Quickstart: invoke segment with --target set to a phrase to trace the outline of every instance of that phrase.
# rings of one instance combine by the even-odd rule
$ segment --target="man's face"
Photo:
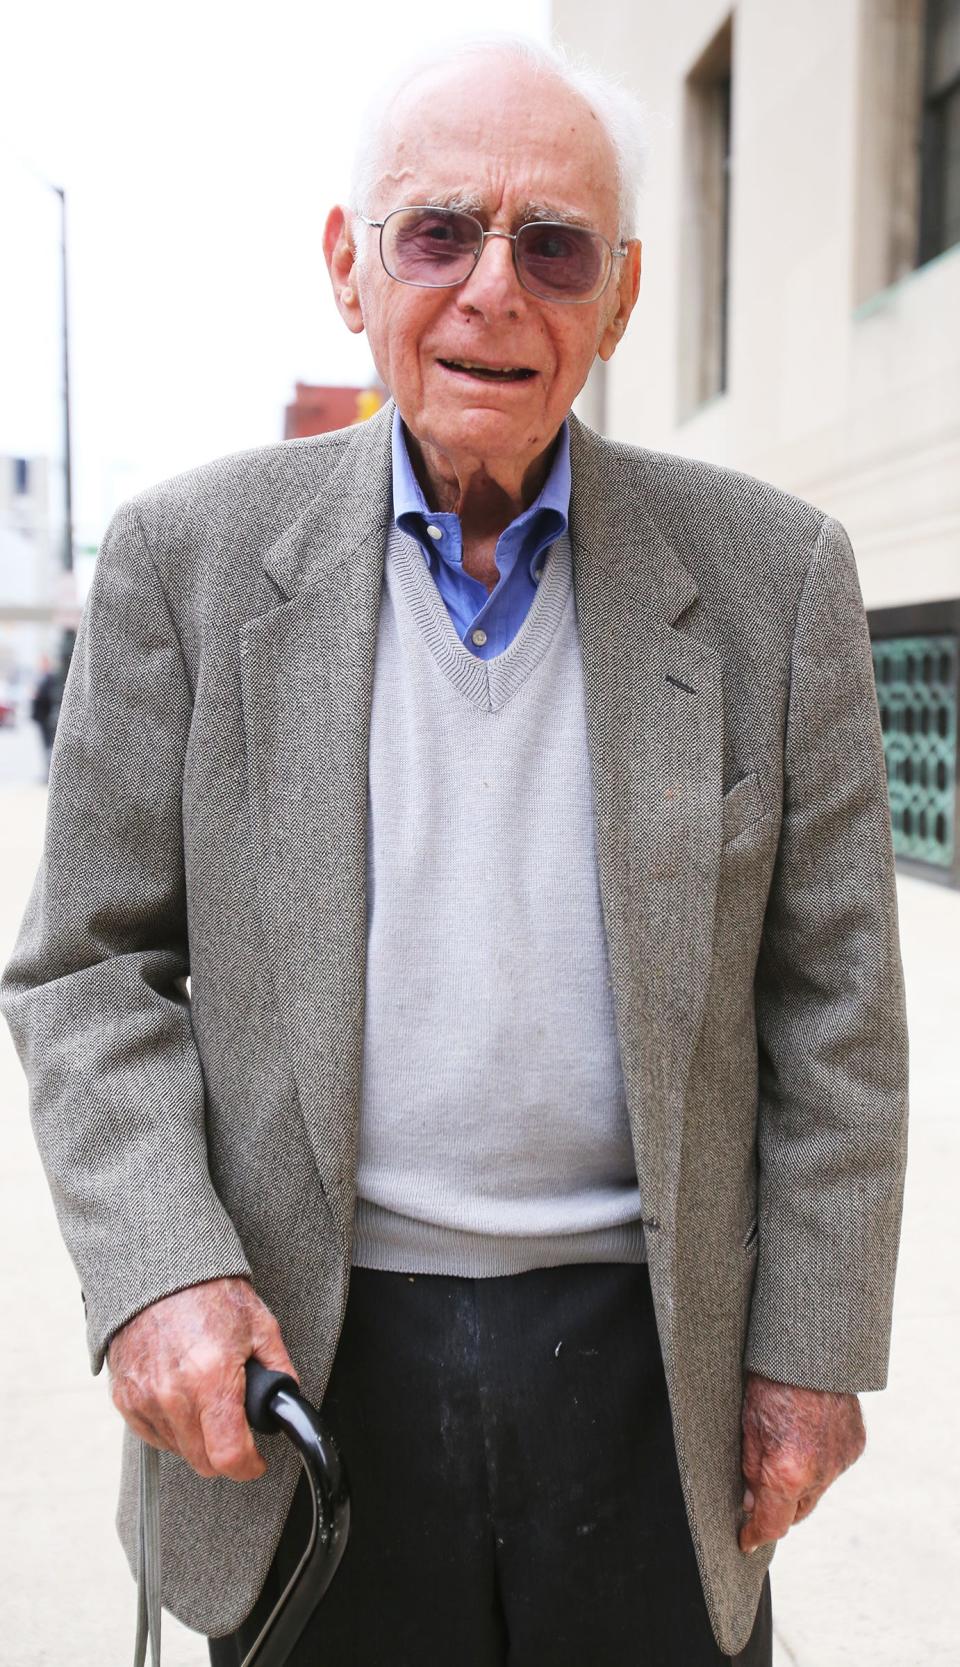
[[[639,248],[615,264],[607,289],[597,300],[583,304],[555,304],[533,296],[520,285],[513,264],[513,245],[504,239],[489,239],[470,278],[453,289],[418,288],[394,281],[381,266],[376,231],[353,219],[352,231],[361,260],[338,287],[336,257],[330,260],[341,311],[353,329],[366,328],[379,375],[394,396],[406,425],[419,440],[448,454],[485,459],[536,457],[556,434],[599,351],[609,357],[629,315],[639,275]],[[475,216],[485,227],[514,233],[526,219],[574,217],[618,246],[618,197],[614,151],[599,121],[582,101],[559,82],[501,58],[482,59],[425,74],[395,103],[391,122],[392,140],[375,202],[358,206],[376,220],[402,206],[475,198]],[[522,381],[492,382],[449,367],[463,361],[499,368],[522,368],[534,373]],[[350,220],[341,234],[341,245],[349,243]]]

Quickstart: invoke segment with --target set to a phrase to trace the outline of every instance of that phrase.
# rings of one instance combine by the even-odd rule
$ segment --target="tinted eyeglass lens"
[[[601,292],[607,281],[612,254],[604,239],[587,229],[548,223],[528,223],[519,230],[515,246],[517,266],[524,284],[532,293],[547,299],[590,300]]]
[[[450,211],[425,208],[408,208],[389,214],[383,226],[381,240],[382,259],[388,273],[402,282],[429,287],[453,285],[467,276],[474,265],[482,240],[482,228],[471,216]]]

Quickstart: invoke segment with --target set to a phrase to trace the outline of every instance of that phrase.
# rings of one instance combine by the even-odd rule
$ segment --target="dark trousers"
[[[347,1464],[352,1496],[352,1530],[342,1565],[288,1667],[719,1667],[770,1667],[772,1644],[768,1584],[748,1647],[732,1659],[713,1640],[684,1510],[647,1271],[643,1266],[579,1265],[499,1278],[475,1279],[354,1271],[346,1318],[323,1410]],[[253,1613],[235,1635],[209,1643],[212,1667],[238,1667],[296,1565],[309,1528],[307,1490],[299,1484],[274,1563]]]

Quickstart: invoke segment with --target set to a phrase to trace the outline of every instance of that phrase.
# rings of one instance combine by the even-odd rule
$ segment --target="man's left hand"
[[[742,1468],[747,1484],[743,1505],[746,1518],[738,1539],[743,1552],[752,1552],[762,1544],[782,1538],[791,1526],[808,1516],[831,1483],[863,1453],[866,1437],[857,1395],[826,1392],[782,1384],[748,1373],[743,1408]]]

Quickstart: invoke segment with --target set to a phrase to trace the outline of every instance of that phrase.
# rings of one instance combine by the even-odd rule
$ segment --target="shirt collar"
[[[436,525],[448,531],[455,527],[458,552],[460,547],[459,517],[454,514],[435,512],[429,508],[413,468],[399,410],[395,408],[392,429],[392,471],[394,522],[399,529],[413,535],[427,554],[431,554],[431,542],[426,533],[427,525]],[[535,523],[543,527],[549,543],[567,529],[571,490],[570,441],[569,423],[564,419],[559,435],[552,464],[540,493],[534,503],[513,522],[510,527],[524,532]],[[536,542],[542,548],[542,540]]]

